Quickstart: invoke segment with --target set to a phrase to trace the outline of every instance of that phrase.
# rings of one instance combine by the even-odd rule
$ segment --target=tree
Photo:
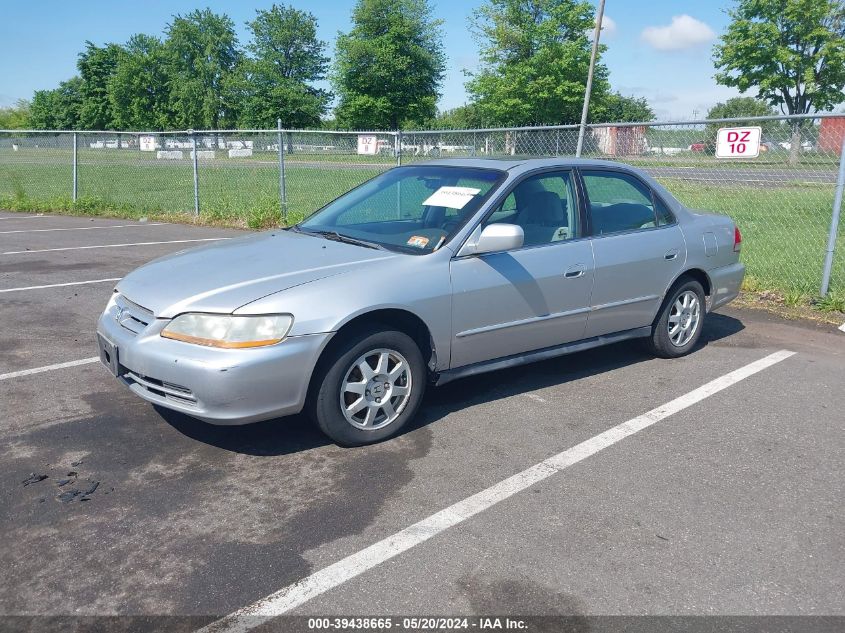
[[[724,102],[719,102],[710,109],[707,114],[707,119],[719,119],[730,118],[768,116],[775,114],[772,108],[765,102],[752,97],[733,97]],[[706,150],[711,153],[715,152],[718,129],[724,125],[715,123],[706,125],[704,133]],[[770,134],[780,126],[776,120],[758,123],[749,121],[729,125],[760,125],[764,133]]]
[[[114,124],[119,129],[162,130],[172,126],[173,116],[170,110],[171,68],[164,45],[158,38],[137,33],[130,38],[118,59],[117,65],[109,83],[109,94]]]
[[[432,129],[453,130],[480,128],[485,126],[485,124],[476,106],[472,104],[468,104],[438,113],[436,118],[431,125]]]
[[[123,54],[123,49],[117,44],[108,44],[103,47],[99,47],[86,40],[84,51],[79,54],[77,65],[82,82],[80,91],[82,101],[79,113],[79,126],[85,129],[107,130],[116,128],[112,106],[109,96],[109,83],[117,67],[119,57]]]
[[[34,129],[78,129],[80,125],[80,113],[83,101],[82,92],[83,80],[77,76],[67,81],[61,82],[58,88],[51,90],[40,90],[35,92],[30,107],[30,116],[31,124]]]
[[[714,50],[714,62],[718,71],[715,77],[719,83],[738,88],[742,93],[756,88],[758,98],[788,114],[805,114],[815,110],[829,110],[845,99],[845,5],[839,0],[739,0],[738,5],[729,12],[732,22]],[[801,136],[801,125],[795,124],[791,146],[791,162],[797,162]]]
[[[498,125],[566,124],[579,121],[584,98],[591,50],[588,34],[594,26],[594,8],[590,2],[579,0],[489,0],[474,12],[470,25],[480,47],[481,70],[470,77],[467,87],[485,120]],[[596,63],[590,111],[599,112],[609,89],[607,68],[602,63]]]
[[[593,117],[597,122],[600,116],[602,122],[646,122],[655,120],[655,114],[646,98],[642,97],[625,96],[617,92],[608,95],[600,105],[602,109]]]
[[[0,129],[25,129],[31,127],[30,118],[30,102],[24,99],[18,99],[13,106],[4,107],[0,108]]]
[[[166,30],[167,38],[165,44],[172,70],[170,97],[170,104],[176,127],[219,129],[221,122],[235,123],[234,104],[228,102],[226,86],[239,61],[240,53],[232,19],[225,15],[218,15],[207,9],[194,11],[184,16],[176,15]]]
[[[441,35],[442,21],[433,19],[429,0],[357,0],[352,15],[353,26],[350,32],[338,35],[333,80],[339,99],[336,116],[342,124],[352,128],[395,129],[404,123],[419,124],[435,117],[438,92],[446,68]]]
[[[269,10],[259,10],[255,20],[247,24],[253,36],[248,48],[254,58],[244,60],[240,66],[238,76],[229,86],[235,93],[233,100],[241,102],[240,124],[251,127],[274,127],[280,117],[284,127],[291,128],[318,126],[331,98],[327,91],[314,87],[312,83],[325,78],[329,59],[324,55],[326,44],[317,38],[317,20],[312,14],[289,7],[274,4]]]

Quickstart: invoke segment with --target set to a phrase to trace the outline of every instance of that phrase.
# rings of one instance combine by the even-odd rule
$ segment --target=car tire
[[[685,278],[671,288],[653,325],[650,337],[645,340],[647,349],[656,356],[663,358],[676,358],[688,354],[696,345],[700,337],[705,319],[706,310],[704,289],[701,284],[693,279]]]
[[[421,403],[427,380],[427,371],[421,351],[413,339],[402,331],[372,329],[356,332],[330,352],[317,379],[309,412],[321,431],[340,446],[358,446],[379,442],[396,434],[414,417]],[[369,368],[368,375],[362,362]]]

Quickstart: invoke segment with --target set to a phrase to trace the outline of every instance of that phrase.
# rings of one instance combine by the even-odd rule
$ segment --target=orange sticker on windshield
[[[407,245],[418,248],[425,248],[430,241],[428,238],[421,236],[412,236],[407,240]]]

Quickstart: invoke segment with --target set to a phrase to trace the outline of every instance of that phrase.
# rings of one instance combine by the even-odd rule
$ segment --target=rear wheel
[[[420,404],[426,383],[426,371],[421,352],[414,340],[402,332],[390,330],[382,331],[369,330],[352,336],[340,346],[328,360],[312,402],[312,415],[320,429],[338,444],[349,446],[368,444],[388,438],[398,432],[415,414]]]
[[[646,340],[649,350],[657,356],[665,358],[680,357],[690,352],[698,342],[705,318],[705,297],[703,288],[697,280],[686,279],[674,287],[668,295],[654,324],[650,338]]]

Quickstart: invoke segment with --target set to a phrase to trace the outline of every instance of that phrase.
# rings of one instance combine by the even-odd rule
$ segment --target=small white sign
[[[140,136],[139,141],[140,151],[155,151],[156,147],[155,136]]]
[[[717,135],[716,158],[755,158],[759,155],[761,136],[761,127],[757,126],[751,127],[719,128]]]
[[[457,209],[461,209],[476,195],[480,192],[480,189],[468,187],[452,186],[442,186],[422,203],[425,206],[436,206]]]
[[[377,136],[373,135],[358,135],[357,146],[357,153],[360,155],[375,155],[377,152]]]

